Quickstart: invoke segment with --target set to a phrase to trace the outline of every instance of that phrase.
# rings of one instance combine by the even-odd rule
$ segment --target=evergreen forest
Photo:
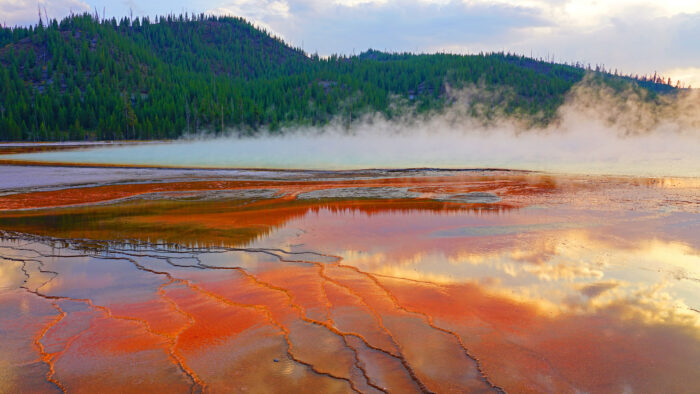
[[[183,14],[149,18],[104,19],[97,15],[81,14],[60,20],[40,21],[36,26],[0,28],[0,141],[31,141],[173,139],[186,134],[215,133],[231,130],[251,134],[262,129],[280,133],[288,126],[320,126],[332,121],[351,122],[369,113],[380,113],[390,119],[410,113],[416,115],[440,112],[457,103],[451,92],[473,86],[490,93],[478,96],[471,102],[473,114],[486,118],[503,114],[521,119],[535,128],[553,121],[568,91],[588,73],[615,89],[635,88],[646,91],[647,100],[677,91],[676,85],[655,75],[642,77],[626,75],[580,64],[561,64],[504,53],[485,53],[472,55],[389,53],[371,50],[352,56],[336,55],[325,57],[305,53],[241,18]]]

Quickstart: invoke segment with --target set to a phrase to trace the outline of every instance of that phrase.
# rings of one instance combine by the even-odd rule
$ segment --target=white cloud
[[[270,18],[285,18],[289,17],[290,6],[286,0],[233,0],[226,3],[210,11],[219,14],[226,13],[234,15],[247,17],[259,22],[265,21]]]
[[[657,2],[642,0],[624,0],[612,2],[583,0],[556,1],[552,0],[331,0],[226,0],[220,7],[212,10],[219,13],[223,10],[252,19],[285,37],[295,46],[302,45],[309,52],[317,51],[322,55],[337,53],[352,54],[371,48],[383,50],[424,52],[447,51],[461,53],[502,50],[562,61],[577,61],[598,64],[627,73],[652,74],[656,71],[676,79],[676,74],[683,76],[682,80],[695,86],[698,73],[678,73],[677,69],[690,70],[700,64],[700,41],[691,38],[700,36],[700,2],[684,0]]]
[[[38,21],[38,14],[37,3],[46,8],[46,12],[51,19],[60,19],[72,13],[80,13],[88,11],[92,8],[87,3],[81,0],[38,0],[0,0],[0,22],[10,26],[36,24]]]
[[[557,60],[581,61],[604,65],[609,69],[618,68],[622,71],[631,73],[650,74],[657,72],[673,77],[663,71],[681,68],[687,69],[700,64],[700,41],[692,38],[700,36],[700,13],[692,14],[679,14],[669,17],[646,13],[637,13],[631,11],[626,14],[618,14],[610,16],[607,22],[585,28],[568,25],[557,25],[550,32],[533,29],[523,31],[519,36],[513,37],[507,46],[518,52],[525,53],[532,49],[540,56],[545,56],[544,52],[555,55]]]
[[[333,3],[339,5],[351,7],[363,5],[370,5],[383,4],[387,3],[388,0],[334,0]]]
[[[133,8],[138,12],[140,6],[148,9],[148,14],[171,12],[178,9],[241,16],[285,39],[295,46],[303,46],[305,50],[326,55],[333,53],[356,54],[369,48],[394,51],[477,53],[481,51],[508,51],[561,61],[577,61],[598,64],[627,73],[650,74],[657,72],[696,87],[700,86],[700,41],[694,38],[700,36],[700,2],[696,0],[668,0],[661,2],[646,0],[593,1],[589,0],[233,0],[207,0],[188,7],[187,0],[155,1],[134,0]],[[0,0],[0,23],[5,19],[8,25],[36,23],[36,0]],[[39,0],[46,4],[50,16],[57,18],[67,15],[72,7],[74,13],[89,10],[91,5],[104,6],[101,0]],[[115,6],[107,2],[108,11]]]
[[[598,25],[608,19],[635,12],[639,13],[643,12],[655,17],[671,17],[679,14],[700,12],[700,3],[695,0],[670,0],[661,2],[644,0],[626,0],[604,1],[577,0],[554,1],[550,0],[473,0],[469,3],[498,4],[514,7],[518,6],[539,9],[546,16],[559,20],[561,24],[585,26],[593,26]]]
[[[227,15],[240,16],[250,20],[255,26],[266,30],[274,35],[286,40],[288,39],[283,32],[275,27],[281,24],[279,22],[287,19],[291,16],[289,3],[285,0],[231,0],[219,7],[208,10],[208,13],[219,15]]]

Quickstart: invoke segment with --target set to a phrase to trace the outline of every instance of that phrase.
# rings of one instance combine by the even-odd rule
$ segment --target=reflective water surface
[[[694,392],[700,385],[700,183],[691,178],[570,177],[518,172],[442,172],[438,171],[267,178],[145,181],[12,192],[0,197],[0,392],[309,392]]]

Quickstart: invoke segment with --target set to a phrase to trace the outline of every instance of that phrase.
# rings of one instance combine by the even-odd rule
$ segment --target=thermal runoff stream
[[[663,178],[555,175],[518,171],[365,170],[342,172],[71,168],[5,166],[0,205],[0,392],[339,392],[693,392],[700,384],[700,186],[698,178]]]

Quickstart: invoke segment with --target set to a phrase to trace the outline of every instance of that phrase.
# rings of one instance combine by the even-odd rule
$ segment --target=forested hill
[[[543,125],[552,120],[567,91],[589,71],[614,88],[621,89],[631,84],[637,89],[648,89],[651,97],[675,90],[661,78],[637,78],[618,76],[577,66],[560,65],[507,54],[456,55],[446,54],[421,55],[384,53],[370,50],[358,56],[319,58],[292,47],[240,18],[188,15],[137,19],[103,19],[85,14],[33,26],[0,29],[0,140],[90,140],[175,138],[187,133],[207,132],[215,133],[230,129],[252,132],[263,127],[273,131],[294,125],[320,125],[335,119],[350,122],[366,113],[380,112],[391,118],[408,111],[419,113],[441,110],[457,102],[451,93],[464,87],[477,86],[485,92],[470,103],[476,116],[476,104],[481,104],[478,115],[487,119],[497,113],[522,118],[534,125]]]

